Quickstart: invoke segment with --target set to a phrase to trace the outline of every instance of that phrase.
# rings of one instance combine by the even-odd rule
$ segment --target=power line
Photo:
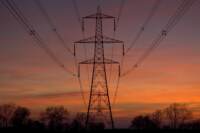
[[[49,15],[45,9],[43,5],[40,0],[33,0],[37,6],[40,11],[43,15],[46,20],[51,28],[54,34],[60,42],[61,45],[72,55],[73,55],[73,53],[69,47],[67,45],[61,35],[58,31],[55,25],[52,21]]]
[[[32,25],[29,24],[28,21],[23,15],[20,10],[16,7],[17,8],[18,12],[21,12],[19,13],[21,14],[17,15],[18,13],[14,11],[16,10],[13,8],[11,9],[7,4],[2,1],[3,4],[9,11],[20,24],[24,27],[27,32],[33,36],[33,40],[36,41],[36,42],[39,46],[41,48],[54,60],[57,64],[65,70],[67,69],[65,67],[57,58],[44,43],[38,33],[34,31]],[[82,87],[82,85],[79,78],[78,77],[79,86],[80,84],[80,89],[83,101],[85,106],[86,106],[85,98],[83,94],[84,93]],[[8,2],[11,7],[13,6],[11,5],[10,4],[8,0],[5,2]],[[76,75],[71,72],[70,73],[74,76]],[[14,4],[15,4],[15,6],[17,5],[12,1],[12,4]],[[76,62],[76,58],[74,61]],[[69,72],[69,70],[66,71]],[[75,58],[74,55],[73,57]]]
[[[179,7],[177,8],[176,12],[172,15],[167,23],[161,32],[158,36],[152,43],[151,45],[141,57],[136,61],[135,65],[133,65],[131,69],[123,73],[122,76],[126,76],[128,74],[132,71],[134,70],[151,54],[153,50],[157,48],[166,37],[169,32],[174,28],[181,19],[194,3],[197,0],[183,0]]]
[[[82,37],[85,38],[85,34],[83,29],[82,31],[82,22],[79,8],[78,7],[77,1],[76,0],[72,0],[73,5],[77,19],[78,23],[79,23],[82,34]],[[85,107],[87,107],[87,106],[84,93],[83,93],[84,91],[83,86],[81,80],[81,79],[78,75],[78,80],[81,91],[82,91],[82,95],[84,102]],[[87,70],[86,69],[87,73],[88,87],[89,89],[89,67],[87,63],[86,67],[88,68],[86,68]],[[83,45],[84,51],[84,56],[87,61],[87,56],[88,58],[87,53],[87,49],[85,45]],[[74,56],[76,59],[76,65],[78,68],[77,58]]]
[[[77,79],[78,81],[81,94],[84,106],[85,106],[86,109],[87,107],[87,105],[84,93],[83,85],[82,84],[80,76],[77,76]],[[75,55],[74,58],[74,63],[77,69],[77,72],[79,68],[78,65],[78,61]]]
[[[121,0],[121,1],[118,13],[117,18],[115,29],[115,31],[118,27],[122,13],[126,2],[126,0]]]
[[[126,2],[126,0],[121,0],[118,13],[117,18],[117,20],[115,26],[114,34],[113,36],[115,37],[117,29],[118,29],[119,24],[122,13]],[[118,76],[115,91],[114,89],[114,93],[112,105],[113,107],[115,104],[116,99],[117,95],[120,82],[120,76]],[[110,73],[108,83],[109,81],[109,85],[110,83],[112,72],[113,64],[111,64],[110,69]],[[112,43],[111,56],[111,60],[113,60],[113,56],[114,50],[113,44]],[[122,65],[124,60],[124,54],[120,63]],[[121,70],[119,71],[122,71],[122,67],[123,68],[121,65]]]
[[[159,7],[159,5],[160,5],[162,0],[155,0],[155,2],[148,16],[144,22],[142,26],[138,32],[137,33],[135,37],[130,45],[127,49],[125,53],[126,54],[135,46],[137,42],[143,34],[146,29],[146,28],[148,24],[151,20],[155,14]]]
[[[73,76],[75,76],[76,75],[65,67],[65,66],[55,55],[44,42],[39,34],[33,27],[28,20],[23,14],[16,4],[13,0],[1,0],[1,3],[7,8],[10,13],[17,21],[26,31],[38,45],[41,49],[43,49],[46,54],[60,67],[65,71]]]
[[[124,59],[127,54],[135,45],[139,39],[142,35],[142,34],[145,30],[146,27],[152,18],[155,14],[158,9],[159,6],[161,2],[161,0],[156,0],[150,12],[150,13],[144,22],[141,29],[138,32],[136,36],[133,41],[129,47],[126,51],[124,56],[122,57],[121,62],[121,71],[123,70],[124,60]],[[114,94],[113,101],[113,105],[114,107],[116,102],[119,86],[120,82],[121,78],[121,77],[122,76],[118,77],[117,84]],[[125,4],[125,1],[122,1],[121,4],[120,10],[118,16],[121,16],[121,13],[123,8]],[[117,22],[117,26],[118,24],[120,22]]]
[[[70,0],[72,1],[75,12],[77,19],[80,25],[81,30],[82,28],[82,24],[80,12],[78,6],[77,1],[75,0]]]
[[[57,38],[58,38],[60,42],[69,53],[73,55],[74,63],[77,71],[78,68],[77,59],[76,57],[75,57],[73,52],[71,52],[71,50],[66,46],[68,45],[66,45],[64,40],[58,32],[56,26],[55,26],[50,18],[50,17],[44,7],[40,1],[41,0],[34,0],[34,1],[40,10],[43,14],[43,15],[51,28],[52,28],[52,30],[55,34]],[[77,76],[77,78],[79,85],[80,90],[83,102],[85,107],[87,107],[85,98],[84,93],[83,87],[80,77]],[[78,12],[77,13],[78,15]]]
[[[115,88],[114,97],[113,98],[112,106],[115,106],[118,92],[118,93],[120,82],[121,81],[121,74],[120,75],[117,80],[116,88]],[[122,57],[120,65],[121,64],[121,71],[123,70],[123,65],[124,65],[124,56]],[[120,72],[121,73],[121,72]]]
[[[118,15],[117,16],[117,20],[115,24],[115,28],[113,36],[114,36],[115,39],[117,29],[118,29],[119,24],[120,20],[120,18],[122,14],[125,4],[126,0],[121,0],[121,2],[119,8]],[[114,48],[112,44],[111,54],[111,58],[113,61],[113,56]],[[110,84],[110,80],[112,72],[112,65],[114,64],[111,64],[110,69],[109,82]]]

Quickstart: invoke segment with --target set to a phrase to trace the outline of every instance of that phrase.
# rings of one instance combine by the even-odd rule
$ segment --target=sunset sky
[[[198,0],[181,20],[157,49],[136,70],[122,78],[120,84],[116,104],[113,108],[113,112],[117,123],[120,118],[124,120],[128,117],[138,114],[148,113],[165,107],[172,103],[185,103],[189,105],[196,114],[200,113],[200,19],[199,15],[200,9],[200,3]],[[79,111],[86,111],[81,98],[79,86],[77,79],[64,71],[55,64],[22,28],[4,6],[0,4],[0,66],[0,104],[7,103],[13,103],[31,108],[35,112],[42,110],[48,106],[59,105],[63,105],[72,113]],[[74,8],[71,0],[41,0],[57,29],[61,34],[68,46],[73,50],[73,42],[83,38]],[[130,69],[135,62],[157,36],[175,11],[182,0],[162,0],[158,10],[148,25],[143,35],[138,42],[134,50],[132,49],[125,58],[122,73]],[[21,10],[51,49],[56,55],[70,70],[75,72],[75,67],[73,57],[60,45],[58,40],[51,31],[51,27],[49,26],[33,0],[14,0]],[[147,17],[155,1],[156,0],[127,0],[124,6],[115,38],[125,41],[125,48],[129,47],[131,43]],[[76,0],[82,17],[96,12],[98,4],[98,0]],[[104,13],[113,16],[117,16],[121,0],[102,0],[100,4]],[[116,84],[117,68],[114,67],[110,82],[111,102],[113,98],[114,90]],[[94,35],[95,28],[94,21],[87,21],[86,25],[85,36],[88,37]],[[104,21],[104,34],[113,38],[113,32],[112,21]],[[87,76],[80,76],[84,85],[84,91],[87,98],[89,93]],[[83,46],[79,46],[77,54],[79,61],[83,61],[85,59]],[[114,59],[120,61],[121,59],[120,46],[116,46],[114,50]],[[107,57],[111,59],[111,45],[105,44],[105,52]],[[88,58],[92,57],[93,46],[86,43]],[[81,68],[81,75],[87,75],[87,67]],[[91,73],[91,66],[89,70]]]

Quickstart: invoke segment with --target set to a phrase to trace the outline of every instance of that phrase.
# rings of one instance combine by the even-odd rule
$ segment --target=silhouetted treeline
[[[47,106],[46,110],[39,115],[39,119],[35,120],[30,117],[31,113],[29,109],[24,107],[13,105],[15,104],[3,104],[5,105],[0,105],[0,129],[6,131],[12,130],[17,131],[42,132],[56,132],[60,133],[70,131],[79,131],[77,132],[85,131],[85,127],[86,115],[85,113],[77,113],[75,117],[72,119],[70,119],[69,111],[62,106],[48,107]],[[104,129],[104,124],[102,123],[98,123],[94,122],[89,124],[89,129],[94,130]]]
[[[5,104],[0,106],[0,126],[1,130],[13,130],[17,131],[40,132],[59,132],[59,133],[71,131],[77,131],[79,132],[86,131],[85,127],[86,113],[78,113],[72,118],[69,113],[67,109],[62,106],[48,107],[42,112],[40,114],[37,120],[30,117],[31,112],[28,108],[14,105],[15,104]],[[145,115],[141,115],[134,117],[132,121],[128,130],[139,130],[154,129],[158,130],[167,129],[179,129],[183,130],[187,129],[200,129],[200,119],[193,119],[192,111],[188,109],[186,105],[182,104],[173,104],[168,107],[162,110],[158,110],[150,114]],[[104,124],[93,121],[88,127],[92,130],[97,130],[106,128]]]
[[[147,129],[165,129],[185,130],[193,130],[191,129],[199,130],[200,128],[200,119],[195,119],[194,120],[191,109],[190,111],[185,104],[177,104],[175,103],[166,108],[162,110],[158,110],[152,113],[153,114],[141,115],[137,116],[132,120],[131,124],[130,129],[142,130]]]

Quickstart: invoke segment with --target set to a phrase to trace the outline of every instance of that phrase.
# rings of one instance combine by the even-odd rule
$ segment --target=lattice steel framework
[[[83,64],[92,64],[93,66],[92,76],[91,83],[90,93],[88,106],[86,122],[86,128],[90,128],[88,126],[92,121],[103,123],[106,125],[109,125],[109,127],[114,128],[114,122],[112,112],[111,104],[110,100],[109,93],[106,70],[106,65],[109,64],[115,64],[119,66],[119,77],[120,75],[120,62],[105,58],[104,51],[104,44],[111,44],[115,43],[117,44],[121,44],[122,46],[123,56],[124,54],[124,45],[123,41],[117,40],[103,35],[103,25],[102,23],[103,19],[112,19],[114,24],[114,31],[115,29],[115,17],[103,14],[100,7],[97,8],[97,13],[82,18],[83,25],[82,28],[85,29],[84,26],[84,20],[87,19],[95,19],[96,23],[95,36],[80,40],[74,43],[74,55],[76,55],[76,45],[79,44],[86,44],[90,43],[95,45],[94,48],[94,58],[79,62],[79,77],[80,75],[80,65]]]

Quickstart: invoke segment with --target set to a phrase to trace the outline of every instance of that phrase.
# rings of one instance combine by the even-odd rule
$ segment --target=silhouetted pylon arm
[[[123,41],[112,38],[111,37],[103,36],[102,39],[103,37],[103,42],[101,43],[108,44],[118,44],[122,45],[122,54],[124,57],[125,52],[125,48],[124,43]],[[76,45],[79,44],[93,44],[97,42],[95,39],[95,36],[91,36],[93,37],[87,37],[89,38],[82,39],[78,41],[74,42],[74,55],[76,55]]]
[[[102,63],[110,65],[111,64],[113,64],[118,65],[119,73],[119,77],[121,72],[120,67],[120,63],[117,61],[115,61],[111,59],[104,59],[104,61],[100,62],[96,62],[96,64],[102,64]],[[79,62],[78,66],[79,64],[78,69],[78,75],[80,78],[80,65],[84,65],[89,64],[93,65],[95,62],[95,60],[93,59],[89,59],[81,62]]]

